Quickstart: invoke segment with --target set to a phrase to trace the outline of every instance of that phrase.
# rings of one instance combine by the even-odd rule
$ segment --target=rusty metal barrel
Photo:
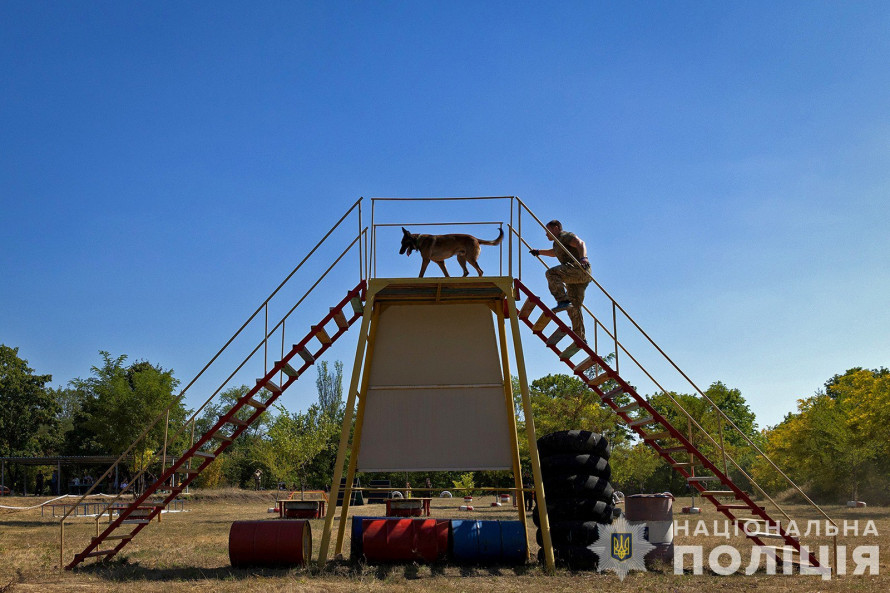
[[[229,556],[232,567],[261,566],[307,565],[311,558],[312,545],[311,528],[307,520],[274,520],[272,521],[237,521],[232,524],[229,535]]]
[[[646,555],[645,561],[649,563],[659,560],[670,563],[673,559],[674,554],[673,537],[673,496],[669,493],[662,494],[640,494],[627,496],[625,500],[625,513],[627,520],[634,524],[642,524],[646,525],[645,538],[656,547]]]

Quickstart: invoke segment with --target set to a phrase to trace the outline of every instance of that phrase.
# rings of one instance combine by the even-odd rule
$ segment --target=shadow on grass
[[[461,577],[481,577],[502,576],[510,574],[521,576],[537,570],[537,564],[498,566],[481,566],[457,565],[440,562],[430,564],[406,563],[377,564],[355,563],[343,560],[333,560],[323,567],[312,564],[306,567],[260,567],[238,568],[223,566],[214,568],[182,567],[158,568],[144,567],[125,558],[79,567],[75,571],[113,582],[146,581],[167,581],[209,579],[236,581],[257,578],[266,578],[331,576],[352,579],[363,579],[372,578],[379,581],[406,580],[417,580],[425,578],[447,577],[446,569],[451,568],[458,570]]]

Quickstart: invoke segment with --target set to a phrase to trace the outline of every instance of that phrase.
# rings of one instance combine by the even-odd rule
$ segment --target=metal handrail
[[[339,256],[306,292],[292,308],[287,312],[273,329],[268,332],[265,336],[222,383],[217,389],[193,414],[189,419],[185,421],[169,440],[174,443],[178,437],[182,435],[189,426],[194,426],[200,413],[219,393],[225,386],[252,358],[285,321],[310,294],[327,275],[345,256],[361,238],[357,236],[342,252]],[[150,458],[144,463],[145,467],[133,476],[130,484],[113,499],[112,503],[116,501],[132,487],[136,480],[146,473],[150,465],[158,459],[158,453],[153,452]]]

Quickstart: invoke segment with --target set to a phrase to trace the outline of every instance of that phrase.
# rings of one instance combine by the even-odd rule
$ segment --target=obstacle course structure
[[[762,526],[744,534],[778,561],[820,568],[814,554],[802,554],[801,541],[781,525],[792,517],[748,474],[726,445],[725,431],[770,466],[827,521],[837,526],[710,400],[592,277],[611,310],[612,323],[604,323],[585,306],[583,311],[593,319],[592,345],[582,341],[531,289],[522,276],[522,254],[531,247],[522,234],[523,218],[531,220],[535,238],[543,231],[544,225],[518,197],[476,199],[510,204],[509,218],[500,222],[468,223],[507,226],[507,238],[500,248],[500,275],[480,278],[377,278],[377,233],[406,222],[375,222],[376,203],[396,199],[372,198],[371,226],[362,226],[362,199],[356,202],[236,334],[266,313],[261,341],[179,431],[193,430],[186,452],[168,465],[165,445],[155,462],[161,465],[160,477],[101,530],[101,517],[96,522],[96,536],[66,566],[70,569],[90,558],[112,558],[219,455],[356,321],[362,319],[346,410],[349,424],[355,414],[356,430],[351,444],[345,420],[330,498],[336,501],[342,477],[346,486],[335,553],[342,550],[353,477],[360,470],[512,469],[520,497],[523,489],[510,381],[507,322],[526,415],[526,423],[547,566],[554,568],[530,406],[520,329],[524,325],[644,442],[650,446],[697,491],[731,521]],[[306,297],[287,302],[285,316],[270,330],[268,318],[271,299],[335,231],[345,229],[344,220],[357,215],[359,227],[335,261],[307,291],[307,296],[350,251],[358,251],[359,283],[289,351],[284,350],[286,322]],[[663,387],[619,338],[619,318],[705,401],[719,425],[708,429]],[[244,367],[253,368],[262,353],[262,379],[203,435],[194,435],[197,415]],[[638,380],[649,381],[672,401],[686,426],[674,426],[634,387]],[[336,504],[328,505],[319,560],[328,559]],[[281,356],[270,368],[266,359],[280,332]],[[182,391],[180,398],[233,341],[235,336]],[[140,443],[138,439],[106,473],[106,477]],[[60,524],[61,566],[65,566],[63,518]],[[174,474],[183,478],[172,490],[165,486]],[[394,418],[400,418],[399,431],[387,430]],[[781,539],[781,546],[766,546],[767,539]],[[520,519],[525,525],[524,504],[518,504]],[[352,452],[343,476],[347,449]],[[151,426],[166,421],[162,414]]]

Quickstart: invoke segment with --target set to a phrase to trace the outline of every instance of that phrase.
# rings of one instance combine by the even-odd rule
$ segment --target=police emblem
[[[598,555],[598,569],[601,573],[612,569],[622,581],[629,571],[634,570],[646,571],[644,558],[655,546],[646,540],[644,536],[644,524],[631,525],[624,517],[620,517],[610,525],[600,525],[598,540],[589,548]]]

